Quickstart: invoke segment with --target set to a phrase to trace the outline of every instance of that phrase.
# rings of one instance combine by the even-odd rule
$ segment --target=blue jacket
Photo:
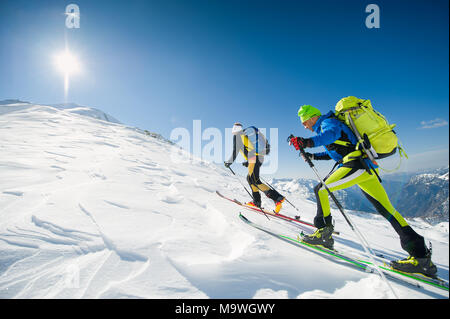
[[[313,154],[318,157],[327,157],[327,154],[332,159],[338,162],[347,154],[344,154],[331,145],[336,141],[342,139],[343,137],[351,143],[354,151],[354,148],[357,143],[357,139],[355,135],[347,125],[336,118],[333,112],[331,111],[320,117],[313,127],[313,131],[318,134],[311,138],[314,144],[314,147],[323,146],[325,147],[326,151],[324,152]],[[365,159],[366,164],[371,168],[376,168],[377,166],[370,161],[370,159]]]

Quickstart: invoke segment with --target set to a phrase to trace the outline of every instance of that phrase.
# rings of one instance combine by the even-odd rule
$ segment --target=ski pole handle
[[[305,151],[303,147],[299,146],[300,150],[300,152],[299,156],[302,155],[303,155],[303,157],[310,167],[313,168],[314,166],[314,165],[309,157],[307,156]],[[290,145],[291,145],[291,139],[295,137],[292,133],[288,138],[287,140]]]
[[[293,137],[296,137],[292,134],[289,134],[291,135],[287,138],[287,143],[288,141],[289,145],[291,145],[291,142],[290,142]]]

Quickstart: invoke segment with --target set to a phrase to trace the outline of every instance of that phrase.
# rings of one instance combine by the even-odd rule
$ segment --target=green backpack
[[[335,110],[336,117],[350,127],[355,134],[358,140],[356,148],[364,150],[371,160],[381,159],[393,155],[398,148],[401,157],[403,153],[407,158],[407,155],[399,144],[399,140],[393,129],[396,125],[394,124],[390,125],[383,115],[373,109],[370,100],[360,99],[354,96],[350,96],[341,99],[336,105]]]

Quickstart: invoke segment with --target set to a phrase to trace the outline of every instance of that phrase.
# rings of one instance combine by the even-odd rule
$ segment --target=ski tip
[[[248,222],[250,221],[240,212],[239,213],[239,217],[244,220]]]

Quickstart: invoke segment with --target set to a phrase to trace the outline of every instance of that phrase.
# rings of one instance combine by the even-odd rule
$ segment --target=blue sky
[[[84,72],[71,78],[68,101],[101,109],[126,124],[170,136],[173,128],[182,127],[192,131],[194,120],[201,120],[202,128],[215,127],[223,131],[236,121],[264,128],[278,128],[278,146],[279,168],[275,176],[312,177],[310,169],[285,142],[287,135],[311,136],[302,126],[296,114],[300,104],[311,104],[326,112],[332,109],[340,98],[351,95],[371,99],[374,106],[397,126],[396,130],[410,158],[402,166],[408,170],[445,165],[448,161],[449,84],[448,1],[353,1],[261,1],[206,1],[100,1],[46,1],[0,0],[0,99],[15,98],[40,103],[58,103],[64,100],[62,77],[53,66],[52,55],[63,49],[66,38],[72,52],[80,58]],[[80,29],[66,29],[64,8],[70,3],[78,4],[81,14]],[[380,9],[380,29],[368,29],[365,25],[366,5],[376,3]],[[332,162],[318,164],[324,175],[332,166]]]

